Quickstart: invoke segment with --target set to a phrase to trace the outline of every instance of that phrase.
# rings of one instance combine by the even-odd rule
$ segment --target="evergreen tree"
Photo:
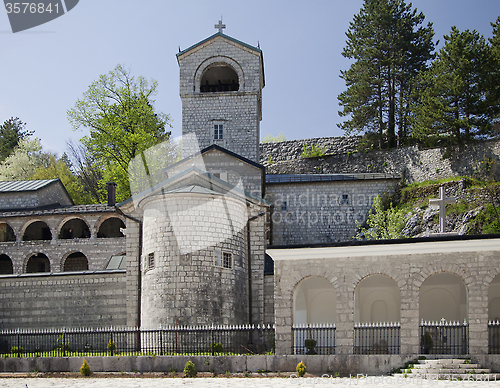
[[[15,118],[11,117],[11,118],[5,121],[0,127],[0,161],[4,160],[12,153],[14,149],[19,143],[19,141],[30,136],[34,133],[26,130],[25,127],[26,124],[22,122],[19,118]]]
[[[493,36],[489,40],[491,51],[491,58],[492,64],[490,76],[488,83],[490,85],[489,92],[489,100],[492,108],[497,110],[491,113],[494,117],[493,122],[492,135],[500,135],[500,58],[500,15],[495,22],[490,24],[493,28]]]
[[[419,79],[420,86],[415,93],[415,103],[413,109],[415,115],[413,132],[415,136],[428,145],[435,145],[443,141],[447,143],[459,143],[475,138],[487,137],[491,134],[492,118],[498,109],[491,103],[495,93],[491,85],[495,67],[492,61],[492,51],[482,36],[477,32],[467,30],[461,33],[456,27],[452,27],[451,33],[445,37],[445,45],[439,52],[437,57],[428,70],[422,73]]]
[[[409,102],[414,79],[417,73],[426,66],[427,61],[432,58],[434,45],[432,41],[434,34],[431,22],[425,27],[421,26],[425,18],[423,14],[411,9],[411,4],[407,5],[404,0],[366,0],[359,14],[355,15],[346,34],[347,38],[346,45],[342,53],[344,57],[355,60],[349,69],[341,72],[341,78],[345,80],[348,89],[338,96],[339,103],[343,108],[338,115],[350,118],[339,126],[349,134],[354,132],[371,134],[376,133],[381,148],[385,136],[390,147],[402,142],[409,133],[409,126],[406,119],[410,106]]]

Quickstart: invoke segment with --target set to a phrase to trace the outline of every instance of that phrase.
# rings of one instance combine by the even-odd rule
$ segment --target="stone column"
[[[353,354],[354,338],[354,295],[353,290],[349,289],[345,281],[339,281],[339,286],[337,290],[337,306],[336,339],[336,354]]]
[[[127,273],[126,274],[127,312],[127,327],[136,327],[140,326],[140,273],[139,264],[140,266],[141,243],[141,228],[139,223],[133,220],[126,218],[126,231],[127,235],[126,246]]]
[[[414,296],[410,287],[406,283],[401,289],[401,314],[400,343],[400,350],[401,354],[420,354],[420,332],[418,292]]]
[[[275,313],[275,349],[276,355],[287,355],[291,354],[293,341],[292,336],[292,311],[291,300],[283,296],[281,285],[281,277],[283,273],[283,261],[275,261],[274,293]]]
[[[482,282],[476,280],[473,284],[469,285],[468,299],[469,321],[469,355],[477,355],[488,354],[488,298],[489,284],[487,285]]]

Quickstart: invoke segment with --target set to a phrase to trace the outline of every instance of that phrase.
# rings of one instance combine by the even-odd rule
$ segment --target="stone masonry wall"
[[[61,272],[65,260],[70,253],[81,252],[87,257],[89,270],[103,270],[112,255],[116,255],[125,252],[126,237],[106,238],[98,238],[97,236],[100,225],[109,218],[123,218],[117,214],[110,212],[81,213],[77,212],[69,213],[32,212],[10,213],[1,213],[5,217],[0,217],[0,223],[7,223],[13,230],[16,240],[11,242],[0,242],[0,254],[5,254],[11,259],[14,273],[25,273],[28,259],[35,253],[42,253],[49,259],[51,272]],[[90,232],[90,238],[75,238],[67,239],[59,238],[61,230],[67,222],[75,219],[84,221]],[[47,240],[23,241],[23,235],[28,226],[37,221],[44,221],[50,230],[53,239]]]
[[[292,183],[268,184],[266,190],[266,199],[273,205],[272,222],[272,240],[271,245],[281,245],[327,243],[351,240],[355,233],[356,226],[355,220],[362,224],[366,219],[375,197],[387,191],[396,184],[398,180],[388,179],[363,180],[299,183]],[[286,208],[282,205],[286,202]]]
[[[301,159],[301,155],[304,150],[304,145],[308,146],[315,146],[319,145],[324,148],[326,155],[341,155],[356,151],[360,137],[356,136],[352,136],[350,137],[326,137],[284,141],[285,142],[269,143],[260,143],[260,163],[279,162],[287,160],[296,160]]]
[[[275,259],[275,305],[277,354],[289,354],[292,345],[293,303],[294,291],[300,281],[309,277],[319,277],[327,279],[332,285],[337,295],[336,311],[337,315],[336,330],[337,346],[336,354],[353,354],[354,313],[354,294],[357,284],[366,277],[372,274],[387,275],[396,282],[400,290],[401,322],[401,354],[419,354],[419,290],[423,282],[431,275],[444,272],[456,275],[462,279],[467,290],[469,333],[469,354],[488,354],[488,295],[490,284],[499,273],[500,243],[496,240],[488,240],[491,247],[496,243],[496,248],[489,250],[480,249],[481,241],[454,241],[447,243],[447,248],[436,251],[435,243],[417,243],[400,245],[397,253],[386,252],[382,246],[379,254],[370,253],[368,248],[365,255],[351,255],[347,249],[344,256],[338,253],[332,254],[327,259],[322,248],[308,249],[308,255],[311,259]],[[477,251],[466,247],[476,247]]]
[[[62,184],[59,182],[55,182],[44,187],[36,191],[6,192],[1,193],[0,198],[0,209],[16,209],[41,207],[55,204],[59,204],[61,206],[70,206],[72,203],[66,191],[62,188]]]
[[[273,325],[274,323],[274,275],[270,274],[266,274],[268,275],[264,275],[264,324],[268,324]]]
[[[180,92],[182,103],[182,110],[183,156],[187,156],[214,143],[254,161],[258,162],[259,156],[260,123],[261,117],[261,88],[263,84],[260,53],[245,46],[237,44],[222,37],[217,37],[182,54],[178,57],[180,69]],[[211,66],[224,64],[230,67],[238,74],[239,82],[239,90],[230,92],[200,93],[200,83],[203,72]],[[223,125],[224,131],[223,140],[215,140],[213,135],[214,125]],[[191,133],[195,133],[199,148],[186,136]]]
[[[248,298],[245,241],[246,203],[242,201],[227,197],[214,198],[210,195],[182,193],[178,195],[168,195],[168,201],[161,195],[148,197],[141,206],[144,210],[143,252],[141,269],[142,285],[141,326],[148,328],[177,323],[183,325],[216,324],[247,324],[247,304]],[[230,253],[232,262],[229,269],[218,264],[218,253]]]
[[[500,140],[494,140],[474,143],[455,149],[450,158],[445,158],[445,150],[440,148],[428,149],[421,149],[417,146],[413,146],[398,148],[387,151],[377,151],[361,152],[349,154],[343,152],[349,147],[326,152],[332,156],[304,159],[297,157],[299,145],[306,141],[299,140],[294,142],[296,151],[286,149],[286,143],[261,144],[261,163],[265,163],[267,174],[322,174],[345,173],[385,173],[405,177],[409,183],[419,181],[432,180],[454,176],[472,176],[477,169],[479,163],[486,158],[490,158],[498,163],[500,159]],[[334,138],[341,143],[343,139],[352,147],[356,141],[351,138]],[[266,163],[271,159],[272,163]],[[315,139],[311,139],[313,144]]]
[[[0,329],[28,328],[95,327],[126,326],[126,296],[125,271],[108,271],[85,274],[56,274],[6,275],[0,276]]]

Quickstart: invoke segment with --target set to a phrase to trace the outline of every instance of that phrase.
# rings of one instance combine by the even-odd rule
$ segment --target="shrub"
[[[92,372],[91,371],[90,367],[86,360],[83,357],[83,362],[81,367],[80,368],[80,373],[84,376],[90,376]]]
[[[211,343],[210,345],[210,349],[212,353],[223,353],[224,351],[223,345],[220,343]]]
[[[326,153],[326,149],[321,144],[317,143],[316,145],[311,145],[307,146],[306,144],[303,144],[303,153],[301,154],[301,158],[305,158],[320,157],[325,155]]]
[[[303,377],[304,376],[306,372],[306,367],[302,360],[301,362],[298,363],[296,367],[296,371],[299,377]]]
[[[197,371],[195,367],[195,364],[191,361],[187,361],[184,368],[184,373],[186,377],[194,377],[197,375]]]
[[[111,354],[112,355],[113,355],[115,348],[116,350],[116,345],[114,341],[111,339],[109,339],[109,341],[107,345],[107,349]]]
[[[20,354],[24,353],[24,348],[22,347],[13,346],[15,347],[11,347],[10,353],[13,354]]]
[[[313,355],[317,354],[315,350],[315,349],[317,342],[316,340],[312,339],[306,339],[304,343],[305,346],[307,350],[306,355]]]

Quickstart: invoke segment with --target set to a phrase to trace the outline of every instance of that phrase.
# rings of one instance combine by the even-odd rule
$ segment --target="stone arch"
[[[45,273],[50,272],[50,260],[44,253],[38,252],[37,253],[33,253],[27,257],[25,268],[25,273]]]
[[[8,255],[4,254],[0,254],[0,275],[13,274],[13,264],[11,259]]]
[[[88,259],[87,259],[86,255],[78,251],[74,251],[76,252],[67,253],[61,261],[61,272],[68,272],[85,271],[89,269]]]
[[[293,324],[335,323],[337,319],[336,305],[337,303],[337,296],[335,288],[325,277],[317,276],[309,276],[304,278],[294,287],[293,296]]]
[[[453,274],[461,278],[464,282],[468,290],[472,285],[474,278],[470,272],[467,267],[463,267],[455,263],[451,263],[441,262],[439,259],[439,255],[435,255],[437,256],[435,262],[431,263],[427,263],[421,270],[415,273],[414,278],[412,283],[415,290],[419,290],[425,280],[431,276],[440,273],[448,273]]]
[[[400,287],[394,278],[388,275],[380,273],[376,273],[365,276],[358,282],[354,290],[354,323],[377,323],[400,322],[401,312],[401,294]]]
[[[203,77],[207,70],[211,68],[220,67],[227,67],[232,69],[237,76],[238,80],[238,91],[244,91],[244,73],[241,67],[237,62],[230,58],[225,56],[216,56],[207,59],[200,64],[195,73],[194,78],[194,82],[193,89],[195,93],[201,93],[201,88],[200,88]]]
[[[0,222],[0,242],[15,242],[16,240],[16,236],[14,231],[11,226],[7,223],[6,222],[2,222],[1,224]]]
[[[48,240],[52,240],[52,233],[47,223],[41,220],[32,220],[23,226],[22,239],[24,241]]]
[[[429,321],[438,322],[443,318],[448,322],[459,322],[468,321],[468,288],[466,283],[462,277],[455,273],[444,271],[440,271],[427,276],[421,284],[419,288],[419,321]]]
[[[99,223],[97,229],[97,238],[105,238],[124,237],[124,234],[120,230],[120,228],[124,229],[126,227],[124,221],[120,217],[114,216],[107,216],[109,217],[102,218]]]
[[[404,271],[401,271],[392,267],[383,266],[379,265],[380,266],[372,266],[358,269],[352,278],[352,282],[347,282],[347,289],[353,296],[357,287],[362,280],[369,276],[374,275],[381,275],[386,276],[392,279],[397,285],[400,290],[407,286],[407,280],[405,277]]]
[[[492,280],[489,285],[488,292],[488,321],[500,321],[500,274],[497,274]]]
[[[59,240],[60,239],[86,238],[90,238],[90,230],[88,224],[82,218],[76,217],[70,217],[72,218],[67,218],[62,221],[58,229]]]

